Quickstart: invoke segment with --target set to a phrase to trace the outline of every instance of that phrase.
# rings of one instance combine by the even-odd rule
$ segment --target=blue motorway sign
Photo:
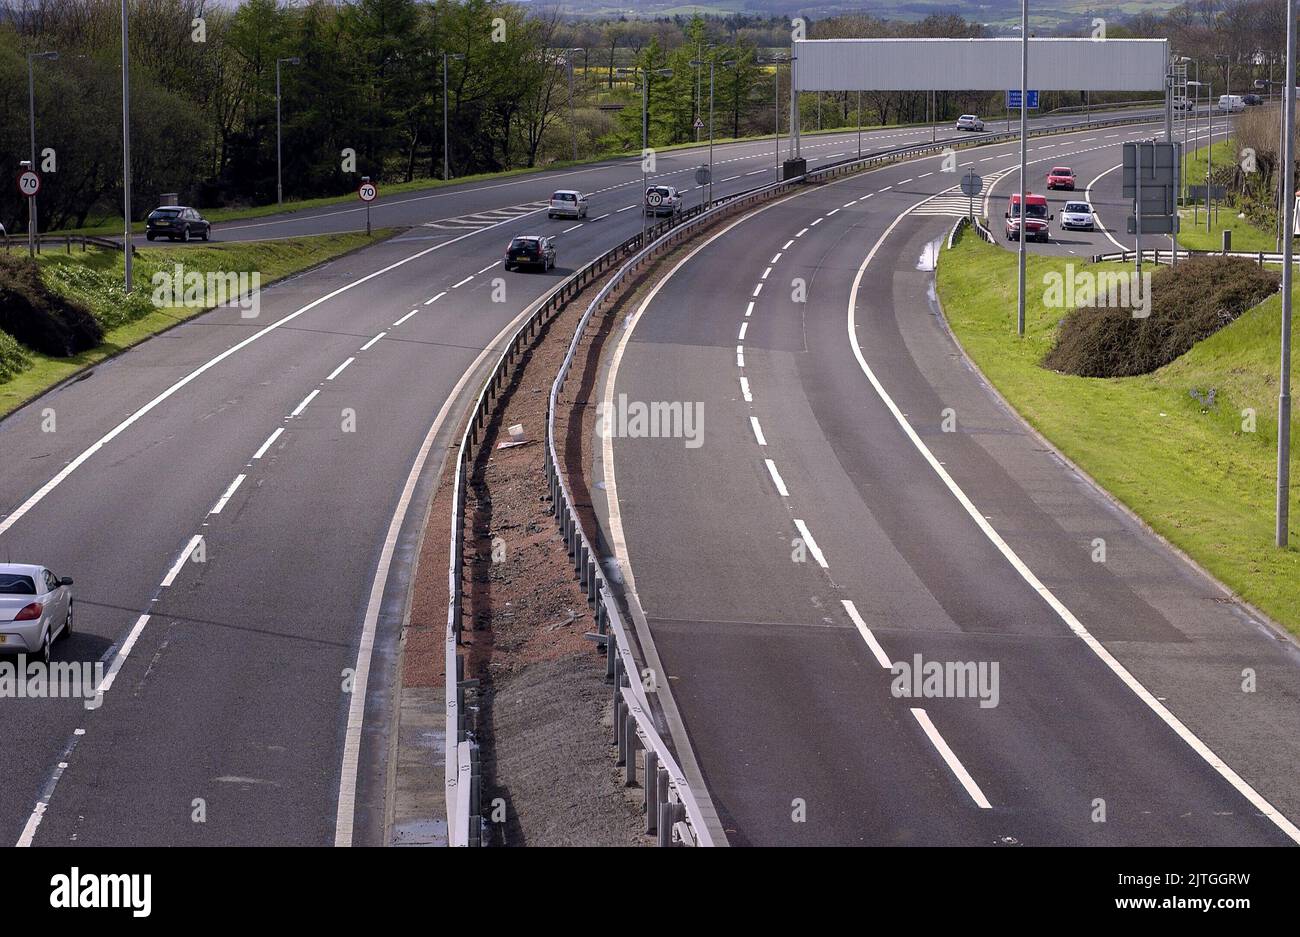
[[[1007,91],[1007,97],[1006,110],[1018,110],[1021,106],[1020,96],[1021,92],[1017,89]],[[1039,109],[1039,94],[1038,90],[1027,90],[1027,109]]]

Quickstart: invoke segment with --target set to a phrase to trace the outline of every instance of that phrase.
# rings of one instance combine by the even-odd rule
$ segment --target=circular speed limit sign
[[[359,198],[364,202],[372,202],[377,196],[377,187],[372,183],[367,182],[361,184],[358,190]]]
[[[40,176],[35,171],[29,170],[25,170],[18,175],[17,182],[18,189],[21,195],[29,197],[33,197],[37,195],[41,186]]]
[[[652,206],[657,206],[661,204],[663,199],[662,195],[658,191],[649,192],[646,197],[647,203]]]

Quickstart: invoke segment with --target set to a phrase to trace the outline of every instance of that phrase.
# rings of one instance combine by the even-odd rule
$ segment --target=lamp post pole
[[[133,249],[131,225],[131,204],[130,119],[128,0],[121,1],[122,75],[123,174],[124,236],[124,291],[128,293],[132,292],[132,269]]]
[[[1022,0],[1021,19],[1022,38],[1021,53],[1020,112],[1020,185],[1018,243],[1018,286],[1017,309],[1017,335],[1023,337],[1025,332],[1026,248],[1027,206],[1026,202],[1027,136],[1027,106],[1028,37],[1027,12],[1028,0]]]
[[[35,171],[37,167],[35,127],[34,78],[34,61],[38,59],[57,60],[59,53],[51,51],[39,53],[28,53],[27,58],[29,85],[29,117],[31,170]],[[36,200],[35,195],[27,198],[29,211],[28,228],[29,256],[34,256],[36,249],[36,239],[38,224]]]
[[[1287,547],[1289,538],[1290,436],[1291,397],[1290,392],[1292,307],[1292,267],[1294,220],[1294,150],[1296,26],[1294,0],[1286,0],[1287,24],[1286,29],[1287,59],[1283,101],[1284,125],[1282,137],[1284,187],[1283,198],[1283,237],[1282,305],[1280,377],[1278,416],[1277,498],[1275,543],[1279,547]]]

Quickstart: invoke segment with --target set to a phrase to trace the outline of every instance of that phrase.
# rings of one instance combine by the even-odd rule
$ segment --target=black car
[[[1263,104],[1263,98],[1257,94],[1249,93],[1242,96],[1243,103],[1247,106],[1258,106]]]
[[[209,240],[212,225],[201,216],[197,210],[183,206],[162,206],[149,213],[146,222],[146,239],[152,241],[159,237],[166,237],[172,240],[189,241],[192,237],[205,241]]]
[[[533,236],[517,236],[511,242],[504,257],[504,269],[509,270],[515,267],[522,267],[526,265],[539,266],[545,271],[555,266],[556,252],[553,237]]]

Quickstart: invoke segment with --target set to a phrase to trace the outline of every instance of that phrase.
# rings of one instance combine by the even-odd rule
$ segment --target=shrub
[[[0,329],[27,347],[51,356],[68,357],[98,345],[103,340],[103,328],[84,305],[53,292],[43,282],[38,265],[30,258],[0,257]]]
[[[1081,308],[1070,311],[1059,324],[1055,345],[1042,362],[1045,367],[1068,374],[1087,377],[1123,377],[1150,373],[1169,363],[1277,291],[1280,275],[1243,258],[1206,256],[1161,269],[1151,277],[1151,312],[1148,318],[1133,318],[1131,308]]]
[[[0,383],[7,381],[26,368],[30,363],[30,358],[17,341],[5,332],[0,331]]]

